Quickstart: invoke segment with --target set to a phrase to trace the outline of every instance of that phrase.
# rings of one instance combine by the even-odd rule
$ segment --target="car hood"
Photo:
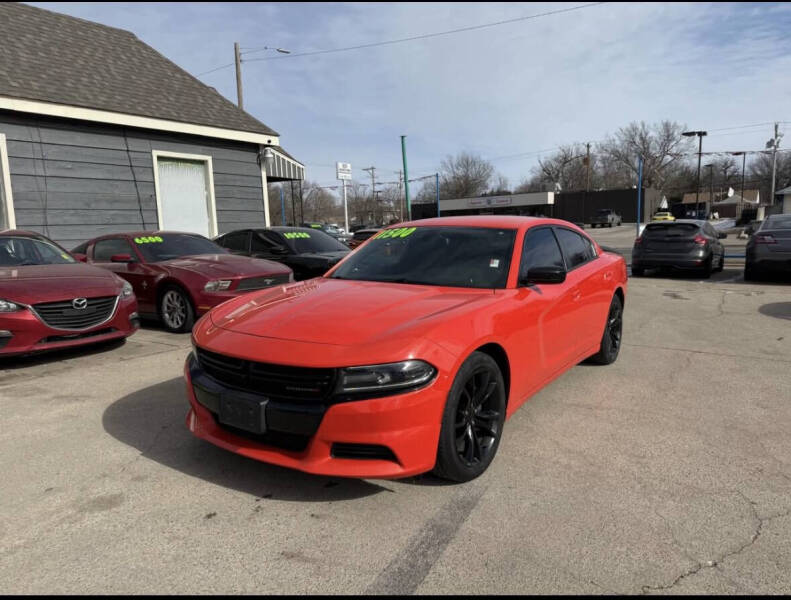
[[[0,298],[24,304],[30,304],[83,297],[110,296],[120,294],[123,283],[115,274],[110,271],[82,263],[55,265],[43,265],[12,267],[0,266]]]
[[[227,302],[210,313],[213,325],[232,331],[260,337],[338,345],[356,345],[399,336],[425,335],[433,319],[445,318],[451,313],[478,307],[494,298],[492,290],[446,288],[426,286],[316,278],[311,280],[253,294]]]
[[[283,264],[267,260],[229,254],[216,254],[212,255],[202,255],[178,258],[160,262],[155,264],[172,269],[188,271],[213,279],[225,277],[239,277],[281,274],[289,273],[290,269]]]

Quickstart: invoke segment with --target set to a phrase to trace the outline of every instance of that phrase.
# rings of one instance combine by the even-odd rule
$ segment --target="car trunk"
[[[756,235],[763,235],[770,236],[774,239],[774,243],[769,243],[765,246],[772,252],[791,253],[791,229],[778,229],[774,230],[759,231]]]
[[[697,225],[689,223],[665,223],[661,224],[651,224],[645,227],[642,237],[645,251],[666,254],[685,254],[690,252],[697,246],[693,238],[700,233],[700,229]]]

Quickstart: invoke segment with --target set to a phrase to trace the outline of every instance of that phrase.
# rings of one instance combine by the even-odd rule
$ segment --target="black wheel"
[[[163,290],[159,298],[158,306],[160,319],[166,329],[171,332],[180,333],[191,331],[195,318],[195,313],[188,295],[183,289],[175,285],[170,285]]]
[[[758,281],[761,279],[761,275],[757,269],[749,263],[745,265],[744,274],[744,281]]]
[[[497,363],[489,356],[480,352],[475,352],[464,362],[456,376],[447,400],[443,416],[434,474],[442,478],[460,482],[470,481],[483,473],[491,463],[498,449],[505,418],[506,400],[504,381]]]
[[[707,279],[711,277],[713,270],[713,254],[707,258],[705,262],[701,272],[701,276],[705,279]]]
[[[718,264],[718,265],[714,271],[717,272],[722,272],[724,269],[724,252],[720,257]]]
[[[633,277],[640,277],[644,276],[644,272],[645,272],[643,268],[636,268],[632,267],[631,272]]]
[[[613,225],[612,222],[609,222],[608,225],[609,228],[612,228]]]
[[[614,363],[618,356],[622,340],[623,306],[619,296],[615,295],[612,300],[608,314],[599,352],[590,357],[589,361],[595,364],[606,365]]]

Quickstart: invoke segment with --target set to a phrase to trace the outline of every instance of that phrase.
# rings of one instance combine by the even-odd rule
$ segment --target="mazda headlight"
[[[421,386],[433,379],[437,371],[432,365],[420,360],[409,360],[400,362],[366,366],[352,367],[341,369],[339,393],[346,393],[375,392],[400,391]]]
[[[0,313],[8,313],[20,311],[22,307],[12,302],[5,300],[0,299]]]
[[[132,285],[127,281],[124,280],[121,293],[122,298],[127,298],[133,295],[134,293]]]
[[[230,280],[214,280],[206,283],[204,287],[204,291],[210,292],[227,290],[230,288],[232,281]]]

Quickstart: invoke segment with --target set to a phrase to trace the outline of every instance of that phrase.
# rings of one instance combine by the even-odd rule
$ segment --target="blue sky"
[[[380,182],[393,180],[401,164],[399,135],[407,135],[410,177],[432,174],[444,156],[466,149],[491,160],[512,186],[529,175],[539,156],[534,152],[573,142],[597,141],[633,120],[657,121],[666,118],[711,131],[703,150],[763,149],[772,126],[718,130],[773,121],[791,121],[791,4],[608,3],[582,10],[463,33],[374,48],[314,56],[244,63],[245,109],[281,134],[281,145],[306,164],[308,179],[332,186],[335,161],[352,162],[355,180],[369,180],[361,168],[376,165]],[[370,43],[515,18],[585,3],[158,3],[73,3],[31,3],[42,7],[128,30],[194,75],[233,62],[233,41],[249,48],[278,45],[295,53]],[[226,68],[199,78],[234,102],[236,98],[234,69]],[[277,56],[263,51],[246,55],[247,59]]]

